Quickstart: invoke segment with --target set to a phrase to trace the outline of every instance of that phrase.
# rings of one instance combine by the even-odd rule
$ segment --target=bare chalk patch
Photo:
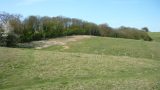
[[[90,38],[95,36],[81,35],[77,35],[75,36],[68,36],[57,38],[45,40],[37,41],[30,42],[29,44],[33,45],[35,48],[36,49],[41,49],[56,45],[60,45],[63,46],[64,49],[69,49],[69,46],[65,45],[68,43],[71,42],[79,41],[80,40]]]

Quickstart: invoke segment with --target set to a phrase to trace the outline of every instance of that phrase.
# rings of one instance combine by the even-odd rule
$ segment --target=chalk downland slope
[[[120,39],[116,38],[96,37],[89,37],[82,39],[72,40],[67,42],[65,38],[58,38],[54,40],[56,41],[58,39],[57,43],[61,40],[64,44],[59,45],[59,44],[39,49],[14,48],[8,48],[0,47],[0,90],[160,90],[160,61],[159,57],[160,53],[160,42],[148,42],[140,40]]]
[[[1,56],[0,63],[0,89],[3,90],[21,90],[19,89],[26,90],[67,90],[107,90],[105,89],[112,90],[156,90],[160,89],[160,61],[141,58],[133,58],[126,56],[119,56],[101,55],[95,54],[73,53],[57,52],[49,51],[20,49],[4,48],[0,48],[0,58]]]
[[[86,39],[75,41],[77,42],[68,42],[64,45],[55,45],[41,49],[42,50],[50,51],[67,52],[81,53],[96,54],[112,55],[117,56],[126,56],[138,58],[145,58],[149,59],[160,60],[160,43],[158,42],[152,41],[152,42],[140,40],[126,39],[118,38],[100,37],[95,37],[94,35],[94,37]],[[65,47],[71,47],[66,49]]]
[[[160,32],[151,32],[147,33],[151,36],[152,39],[153,37],[153,41],[158,42],[160,42]]]

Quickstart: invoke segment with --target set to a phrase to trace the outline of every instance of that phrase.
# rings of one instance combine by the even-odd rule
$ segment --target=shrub
[[[19,40],[18,41],[18,36],[14,33],[12,32],[7,34],[9,35],[6,37],[6,46],[8,47],[12,47],[16,46]]]
[[[11,47],[17,46],[15,45],[17,44],[19,40],[18,41],[18,36],[14,33],[13,32],[7,33],[2,33],[1,31],[0,36],[0,46],[4,46]]]
[[[43,37],[42,33],[35,33],[33,36],[33,40],[41,40]]]
[[[2,29],[0,29],[0,46],[6,46],[6,36],[4,34],[4,30]]]
[[[116,31],[118,35],[118,37],[123,38],[134,39],[138,40],[142,39],[146,41],[152,41],[152,39],[148,34],[147,32],[140,30],[139,30],[135,28],[125,27],[120,27],[122,28],[118,28]]]

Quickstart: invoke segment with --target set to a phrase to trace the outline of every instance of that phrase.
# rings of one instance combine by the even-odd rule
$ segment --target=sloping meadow
[[[148,59],[140,58],[133,58],[126,56],[115,56],[98,54],[70,53],[66,52],[46,51],[42,50],[22,49],[4,48],[0,47],[0,89],[3,90],[82,90],[80,89],[87,90],[143,90],[156,90],[160,89],[160,65],[160,61]]]

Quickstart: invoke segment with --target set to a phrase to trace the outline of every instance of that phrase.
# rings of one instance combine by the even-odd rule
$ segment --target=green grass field
[[[64,48],[64,46],[53,46],[39,50],[32,49],[14,48],[8,48],[0,47],[0,90],[160,90],[160,43],[157,35],[151,34],[152,38],[153,36],[157,40],[150,42],[139,40],[124,39],[101,37],[94,37],[87,39],[68,43],[65,45],[69,48]]]
[[[149,34],[154,40],[155,41],[160,42],[160,32],[149,32]]]
[[[116,56],[128,56],[138,58],[146,58],[151,59],[160,60],[160,54],[159,56],[160,47],[160,43],[158,42],[148,42],[141,40],[123,39],[115,38],[97,37],[93,37],[90,39],[88,39],[80,41],[75,43],[76,42],[71,42],[66,45],[67,46],[70,48],[66,49],[62,46],[59,46],[59,45],[46,48],[44,50],[52,51],[69,52],[80,53],[97,54],[113,55]]]

